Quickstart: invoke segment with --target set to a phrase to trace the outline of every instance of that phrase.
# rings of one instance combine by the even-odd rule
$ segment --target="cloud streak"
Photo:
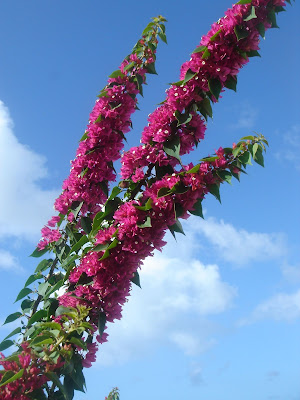
[[[38,154],[27,146],[20,143],[14,134],[13,129],[13,123],[11,119],[7,108],[1,100],[0,103],[0,186],[6,190],[1,190],[0,205],[1,210],[6,210],[0,214],[0,237],[21,237],[22,239],[37,240],[40,229],[51,215],[53,202],[59,191],[52,189],[43,189],[40,184],[40,181],[48,177],[48,172],[46,166],[46,158]]]

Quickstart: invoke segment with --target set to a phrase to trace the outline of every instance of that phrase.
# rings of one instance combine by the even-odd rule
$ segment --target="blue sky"
[[[263,133],[270,142],[264,169],[256,165],[248,168],[248,175],[221,189],[222,206],[210,196],[205,201],[205,221],[193,217],[185,223],[186,236],[178,238],[177,244],[171,236],[163,253],[147,260],[141,273],[142,290],[135,288],[124,310],[123,320],[109,326],[110,340],[101,347],[96,365],[86,372],[88,392],[76,395],[76,400],[103,400],[113,386],[120,387],[122,400],[152,400],[193,398],[209,400],[300,400],[299,374],[300,292],[299,221],[300,124],[299,105],[299,4],[295,3],[277,18],[280,29],[270,29],[261,45],[261,58],[255,58],[240,72],[237,93],[227,91],[214,107],[214,120],[209,122],[206,138],[190,158],[194,161],[255,131]],[[167,29],[168,45],[159,44],[157,66],[158,76],[151,76],[133,120],[134,130],[128,134],[129,145],[137,144],[147,116],[163,98],[167,83],[177,80],[180,66],[188,57],[213,22],[222,16],[231,3],[226,0],[203,2],[191,0],[187,3],[167,0],[144,3],[135,1],[124,2],[70,1],[11,0],[0,2],[0,51],[1,55],[0,72],[0,263],[1,295],[0,322],[19,307],[12,302],[35,266],[35,260],[28,258],[39,238],[39,230],[52,214],[52,205],[69,170],[69,162],[74,156],[77,143],[85,129],[89,114],[99,90],[105,85],[108,75],[117,68],[124,56],[128,54],[151,17],[161,14],[168,19]],[[0,327],[0,337],[6,336],[12,327]]]

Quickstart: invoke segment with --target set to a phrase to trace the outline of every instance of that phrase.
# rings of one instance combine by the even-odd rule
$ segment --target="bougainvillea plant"
[[[20,310],[8,316],[4,324],[18,320],[21,324],[0,343],[0,352],[15,345],[12,355],[0,354],[0,400],[59,399],[72,400],[75,390],[84,391],[85,383],[83,368],[89,368],[96,359],[97,346],[107,340],[106,324],[121,318],[123,306],[129,295],[132,284],[140,285],[138,270],[142,267],[143,260],[165,246],[164,235],[168,229],[174,236],[183,231],[180,221],[192,214],[202,217],[202,200],[210,193],[220,201],[220,185],[234,178],[238,179],[252,159],[263,167],[263,153],[268,143],[262,135],[244,137],[231,147],[219,148],[214,155],[201,159],[198,164],[183,165],[181,156],[192,151],[204,137],[207,119],[212,116],[212,103],[218,102],[220,94],[225,88],[236,90],[238,72],[253,56],[259,56],[259,42],[267,29],[277,27],[276,16],[286,5],[284,0],[241,0],[226,12],[225,16],[216,22],[191,55],[190,60],[182,65],[178,82],[173,83],[167,91],[166,98],[150,116],[141,136],[141,144],[122,154],[125,136],[131,129],[131,116],[137,108],[137,95],[142,95],[147,73],[155,74],[156,51],[159,39],[166,42],[165,19],[159,15],[150,22],[130,54],[110,76],[107,85],[100,92],[79,145],[69,176],[64,182],[61,195],[55,202],[56,213],[41,231],[42,237],[31,257],[43,257],[15,300],[21,301]],[[113,162],[121,158],[121,180],[115,187],[116,173]],[[119,399],[118,389],[113,389],[107,399]]]

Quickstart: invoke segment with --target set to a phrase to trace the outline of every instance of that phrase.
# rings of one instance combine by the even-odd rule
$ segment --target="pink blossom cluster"
[[[181,82],[172,85],[168,90],[165,102],[149,116],[148,125],[143,129],[141,142],[144,143],[137,148],[132,148],[122,156],[122,178],[137,181],[143,179],[145,167],[149,164],[147,151],[151,145],[151,159],[155,161],[155,156],[164,163],[172,163],[176,165],[179,161],[173,157],[163,154],[163,146],[176,137],[180,139],[180,155],[189,153],[198,142],[203,139],[206,128],[204,120],[192,110],[194,106],[201,106],[202,99],[208,100],[206,96],[209,95],[213,102],[218,101],[211,91],[209,84],[212,80],[219,83],[221,90],[223,90],[229,78],[234,80],[240,69],[249,61],[248,53],[259,49],[259,36],[258,27],[261,23],[265,30],[272,26],[267,16],[278,6],[284,6],[286,1],[253,0],[250,4],[237,4],[227,11],[224,17],[212,25],[211,30],[201,39],[199,51],[192,54],[190,60],[182,64],[180,76]],[[177,113],[185,114],[190,113],[192,119],[184,124],[177,123]],[[253,6],[255,11],[255,18],[246,20]],[[241,39],[237,38],[236,29],[240,29],[245,33]],[[187,73],[191,74],[187,80]]]
[[[77,150],[76,157],[71,163],[70,176],[63,182],[63,192],[55,202],[55,209],[63,215],[69,214],[67,219],[72,222],[73,214],[69,209],[75,204],[83,203],[80,213],[84,215],[88,212],[94,214],[100,210],[100,205],[104,203],[107,198],[108,182],[114,181],[116,177],[113,166],[113,162],[120,158],[120,152],[124,146],[123,142],[124,136],[131,128],[131,116],[137,105],[137,95],[139,91],[139,85],[137,81],[137,76],[144,84],[148,65],[155,61],[156,45],[158,41],[154,30],[152,35],[147,40],[145,36],[136,44],[140,47],[139,54],[133,53],[124,60],[118,70],[109,78],[107,86],[102,90],[92,110],[86,130]],[[53,242],[53,234],[47,230],[38,248],[42,249],[49,243]]]
[[[18,379],[5,385],[0,388],[0,400],[29,400],[32,398],[28,396],[35,390],[41,387],[49,380],[45,374],[47,372],[61,367],[62,364],[60,360],[56,365],[42,362],[34,355],[26,342],[22,343],[22,344],[22,352],[18,356],[18,361],[13,360],[13,361],[6,360],[4,355],[0,352],[0,365],[4,368],[4,372],[12,371],[13,373],[17,373],[22,369],[24,369],[23,375]],[[0,375],[0,381],[1,379],[1,373]]]
[[[39,250],[43,250],[48,244],[58,241],[61,237],[61,232],[57,229],[53,229],[49,228],[52,227],[52,228],[60,221],[60,217],[58,216],[54,216],[48,221],[47,225],[49,226],[44,226],[41,231],[42,238],[38,243],[37,247]]]
[[[214,161],[201,163],[198,171],[190,174],[187,170],[194,168],[192,164],[176,174],[168,175],[146,188],[140,201],[134,200],[123,203],[115,213],[112,226],[101,229],[96,236],[96,245],[109,245],[116,241],[116,246],[111,249],[109,257],[104,259],[105,249],[98,251],[90,251],[82,257],[79,265],[74,268],[69,277],[70,284],[69,291],[59,298],[59,304],[68,307],[75,307],[80,304],[91,308],[90,314],[91,322],[96,324],[100,312],[105,313],[107,321],[112,322],[116,319],[120,319],[122,308],[129,294],[131,286],[131,281],[145,258],[152,255],[155,249],[161,250],[166,243],[163,238],[167,229],[176,222],[176,217],[174,210],[174,204],[182,210],[181,218],[188,218],[188,210],[193,210],[195,204],[199,199],[203,199],[211,185],[223,181],[214,173],[214,169],[225,169],[230,167],[231,154],[224,155],[223,149],[218,149],[218,158]],[[150,200],[151,208],[146,210],[144,206]],[[162,189],[166,195],[161,196]],[[82,284],[82,280],[89,285]],[[106,336],[102,341],[106,341]]]

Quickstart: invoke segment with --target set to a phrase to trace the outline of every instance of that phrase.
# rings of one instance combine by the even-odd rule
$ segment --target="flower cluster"
[[[70,286],[68,291],[58,299],[60,304],[66,307],[75,307],[81,304],[91,308],[89,315],[92,323],[97,324],[100,313],[104,313],[106,321],[112,322],[116,319],[120,319],[122,308],[130,291],[131,283],[145,258],[152,255],[154,250],[161,250],[166,243],[163,238],[167,229],[172,229],[178,217],[188,218],[188,211],[194,211],[195,204],[209,192],[212,185],[219,185],[223,180],[217,175],[215,171],[230,169],[233,158],[232,153],[225,154],[223,149],[219,149],[214,161],[204,162],[195,167],[191,164],[177,173],[166,176],[145,189],[141,200],[132,200],[122,203],[114,215],[111,226],[101,229],[96,236],[95,251],[90,251],[82,257],[79,265],[73,269],[69,277]],[[106,257],[106,250],[110,248],[108,257]]]
[[[16,373],[20,375],[19,379],[14,380],[8,383],[4,386],[0,388],[0,396],[1,400],[12,400],[16,399],[21,400],[31,400],[30,394],[35,390],[43,386],[49,379],[46,375],[46,373],[60,367],[61,363],[60,361],[56,364],[52,364],[45,362],[43,362],[35,356],[26,342],[22,342],[22,351],[15,357],[11,360],[6,360],[2,353],[0,353],[0,364],[4,369],[0,374],[0,378],[5,379],[8,373],[8,379]],[[3,378],[1,375],[3,372]]]
[[[164,19],[159,17],[156,21],[150,24],[150,28],[135,45],[133,53],[126,57],[118,70],[111,74],[106,87],[101,91],[90,115],[89,122],[77,150],[76,157],[71,163],[71,169],[69,177],[63,183],[63,193],[55,200],[55,209],[63,215],[68,214],[68,220],[72,221],[74,216],[71,210],[72,205],[82,203],[80,212],[83,216],[88,212],[94,214],[100,210],[101,206],[107,199],[108,183],[115,180],[116,176],[113,166],[113,162],[120,158],[120,152],[123,147],[124,134],[128,132],[132,126],[131,117],[137,107],[137,94],[142,92],[142,84],[146,83],[146,73],[155,73],[154,64],[156,57],[157,37],[159,32],[164,29],[163,23]],[[44,249],[48,244],[59,240],[59,232],[54,229],[50,230],[47,226],[42,232],[42,239],[38,246],[39,251]],[[51,221],[57,218],[56,223],[60,221],[60,217],[54,217]]]
[[[174,84],[168,89],[165,102],[149,116],[148,123],[143,132],[141,141],[144,145],[131,149],[122,156],[122,175],[124,179],[131,179],[135,181],[143,179],[145,167],[149,164],[150,158],[154,162],[179,164],[179,160],[164,152],[172,143],[175,137],[180,139],[180,155],[189,153],[198,142],[203,139],[206,128],[204,119],[195,113],[195,109],[199,111],[206,117],[211,115],[210,100],[216,102],[222,90],[227,86],[235,90],[236,82],[236,76],[241,68],[249,61],[249,57],[257,55],[260,33],[264,34],[265,30],[271,27],[277,8],[286,5],[284,0],[255,0],[246,4],[237,4],[227,11],[224,17],[217,22],[213,24],[207,35],[203,36],[200,43],[191,56],[190,60],[184,63],[181,68],[180,81]]]

